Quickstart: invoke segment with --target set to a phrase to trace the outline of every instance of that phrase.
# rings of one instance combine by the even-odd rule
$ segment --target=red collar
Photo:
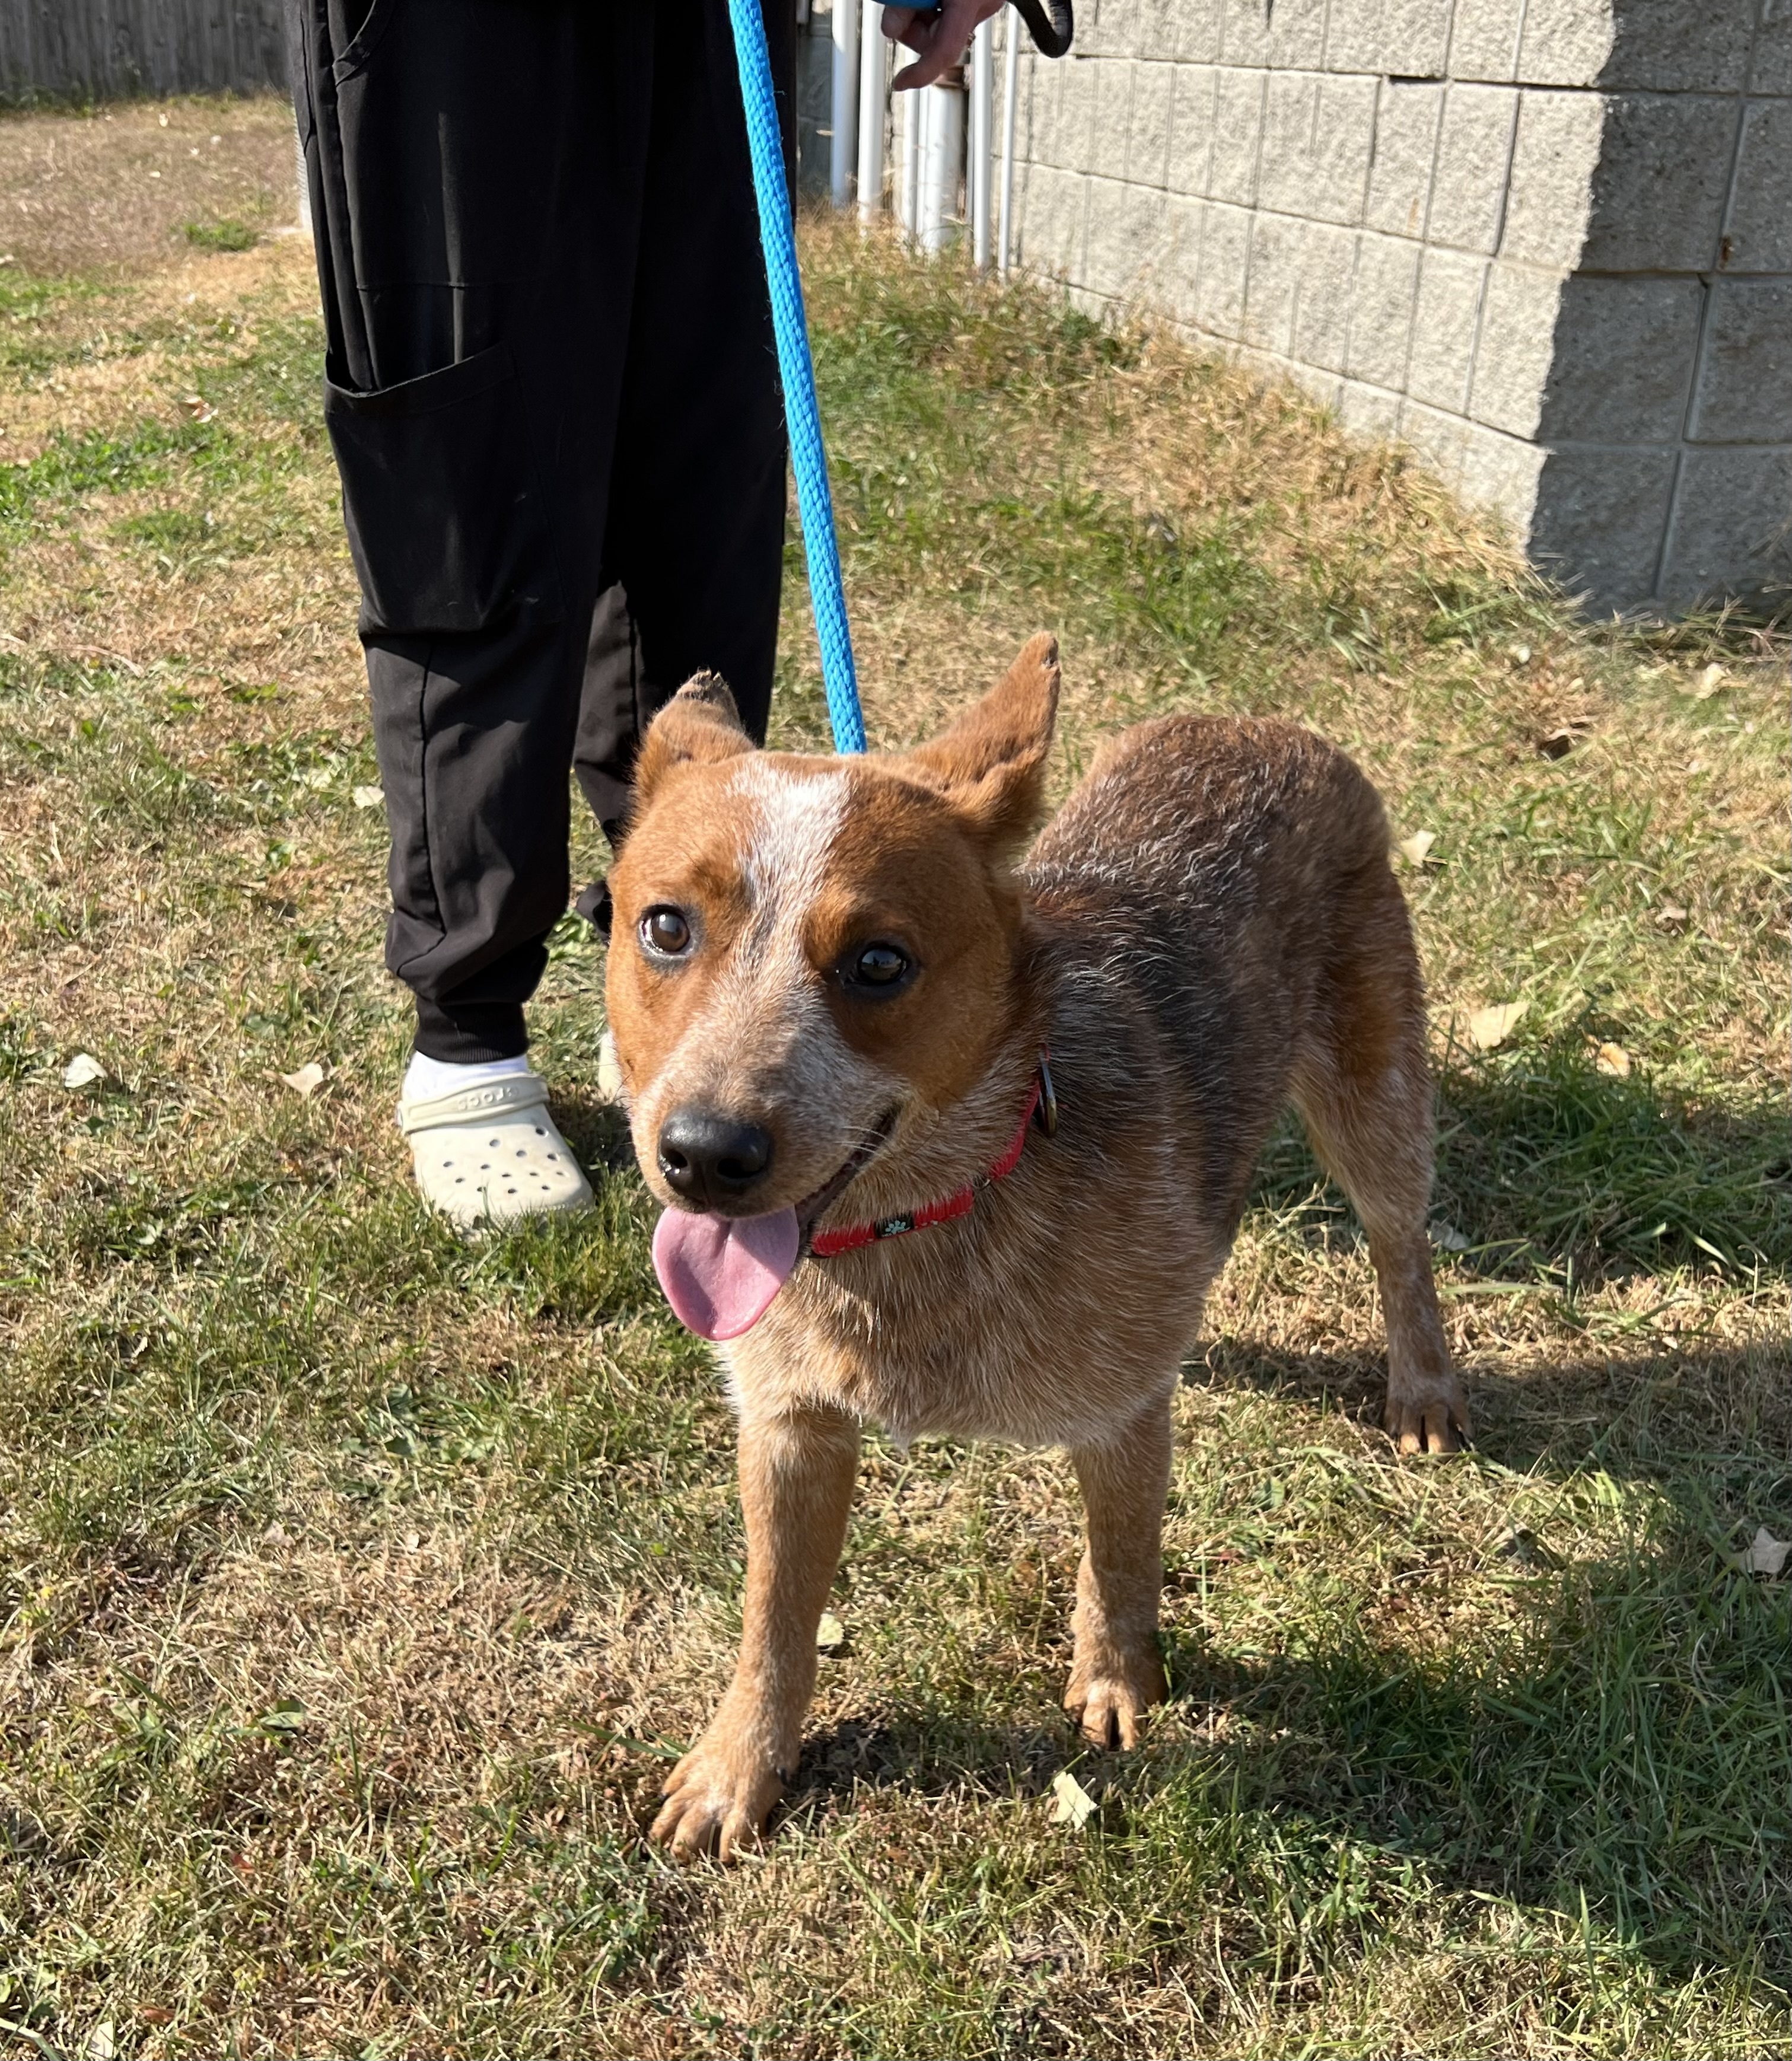
[[[827,1259],[884,1240],[920,1231],[969,1214],[980,1190],[1003,1180],[1014,1171],[1023,1155],[1029,1126],[1036,1119],[1045,1135],[1052,1136],[1057,1127],[1057,1103],[1046,1051],[1042,1049],[1025,1109],[1011,1143],[1000,1159],[984,1174],[951,1195],[912,1213],[813,1235],[808,1248],[813,1257]]]

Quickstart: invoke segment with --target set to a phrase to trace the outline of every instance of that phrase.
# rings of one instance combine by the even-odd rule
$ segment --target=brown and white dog
[[[615,868],[607,998],[640,1165],[666,1210],[654,1240],[659,1275],[684,1321],[726,1345],[748,1548],[744,1642],[733,1682],[706,1734],[673,1771],[653,1834],[683,1854],[754,1840],[793,1770],[816,1672],[816,1631],[843,1542],[864,1422],[891,1431],[1068,1446],[1088,1509],[1067,1704],[1092,1743],[1129,1746],[1165,1683],[1156,1636],[1173,1391],[1269,1127],[1289,1099],[1366,1227],[1389,1332],[1388,1427],[1404,1452],[1455,1451],[1469,1420],[1437,1313],[1425,1223],[1433,1151],[1421,981],[1378,797],[1346,757],[1284,721],[1169,717],[1115,739],[1018,867],[1039,816],[1059,685],[1056,644],[1037,637],[992,692],[940,737],[906,754],[850,759],[763,753],[751,745],[719,680],[693,679],[652,722],[639,757],[634,816]]]

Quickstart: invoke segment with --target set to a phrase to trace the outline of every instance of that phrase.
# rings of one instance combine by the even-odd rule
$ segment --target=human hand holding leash
[[[982,22],[999,13],[1006,0],[941,0],[933,7],[886,6],[883,14],[884,34],[916,52],[916,59],[896,76],[892,84],[896,90],[932,85],[961,59],[974,31]]]
[[[935,4],[884,8],[884,33],[920,53],[916,62],[906,68],[893,82],[897,87],[915,87],[932,83],[961,58],[975,28],[1000,10],[1000,0],[935,0]],[[1060,58],[1069,51],[1075,34],[1072,0],[1012,0],[1039,53],[1048,58]]]

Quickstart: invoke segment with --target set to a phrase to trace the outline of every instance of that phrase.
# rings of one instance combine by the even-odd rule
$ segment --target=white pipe
[[[856,151],[856,128],[859,94],[858,65],[859,10],[852,0],[833,0],[832,16],[832,43],[830,167],[830,195],[833,206],[843,209],[849,204]]]
[[[881,30],[881,0],[862,0],[860,30],[857,154],[858,214],[862,225],[870,225],[880,210],[883,204],[884,124],[884,40]]]
[[[918,234],[919,167],[922,149],[925,106],[923,94],[908,90],[900,95],[901,161],[898,213],[901,227],[910,239]]]
[[[999,270],[1001,276],[1007,277],[1011,265],[1012,203],[1018,80],[1019,22],[1012,9],[1004,10],[1005,48],[999,234]]]
[[[951,234],[950,217],[964,161],[964,95],[960,88],[937,84],[920,90],[928,101],[921,156],[919,206],[920,246],[926,253],[936,254],[945,248]]]
[[[991,128],[992,110],[993,24],[987,18],[979,24],[973,35],[971,76],[970,140],[968,161],[967,198],[972,220],[975,267],[980,274],[988,272],[990,265],[992,219],[990,188],[992,162]]]

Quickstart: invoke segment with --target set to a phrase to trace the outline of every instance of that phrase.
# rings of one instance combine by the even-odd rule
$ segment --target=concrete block
[[[1610,99],[1582,263],[1602,270],[1695,270],[1715,266],[1741,106],[1733,97],[1649,94],[1614,96]]]
[[[1409,398],[1401,407],[1399,430],[1400,440],[1413,448],[1428,468],[1453,488],[1459,487],[1469,438],[1470,426],[1460,415],[1433,408]]]
[[[1541,446],[1521,438],[1505,435],[1486,427],[1471,425],[1462,446],[1459,489],[1466,501],[1501,518],[1517,536],[1523,536],[1532,518],[1539,478],[1548,453]]]
[[[1045,110],[1051,132],[1047,139],[1050,150],[1045,162],[1074,172],[1086,170],[1091,162],[1093,120],[1101,61],[1072,54],[1051,66],[1058,86],[1057,105]]]
[[[1062,279],[1080,278],[1083,268],[1084,216],[1086,210],[1087,182],[1076,175],[1044,166],[1035,166],[1029,172],[1020,222],[1020,256],[1028,269]]]
[[[1415,303],[1406,391],[1417,400],[1461,415],[1467,407],[1486,262],[1469,254],[1427,248],[1422,254]]]
[[[1606,90],[1736,92],[1743,88],[1748,68],[1754,10],[1750,0],[1550,0],[1547,6],[1532,6],[1527,15],[1521,54],[1521,78],[1532,82],[1598,86]]]
[[[1171,62],[1182,54],[1179,48],[1179,19],[1185,10],[1178,0],[1142,0],[1135,54],[1145,59]]]
[[[1131,56],[1136,50],[1140,28],[1141,0],[1087,0],[1076,11],[1075,47],[1084,56]]]
[[[1792,0],[1763,0],[1754,41],[1749,88],[1754,94],[1792,94]]]
[[[1792,99],[1757,100],[1745,106],[1737,171],[1719,251],[1719,269],[1729,273],[1792,271]]]
[[[1578,264],[1586,240],[1594,178],[1598,168],[1606,105],[1601,95],[1537,90],[1521,94],[1501,253],[1507,259],[1569,270]]]
[[[1270,62],[1272,18],[1277,0],[1223,0],[1221,57],[1230,66],[1266,66]]]
[[[1196,292],[1195,323],[1201,330],[1222,338],[1236,338],[1242,334],[1252,217],[1247,210],[1210,202],[1205,210],[1202,234],[1201,266]]]
[[[1042,63],[1022,57],[1018,80],[1016,151],[1018,178],[1020,166],[1052,162],[1060,138],[1055,114],[1059,89],[1056,75]],[[900,154],[900,117],[892,113],[887,162],[893,176]]]
[[[1469,413],[1475,421],[1518,438],[1537,435],[1554,355],[1563,284],[1562,275],[1496,262],[1488,274]]]
[[[1622,0],[1549,0],[1549,4],[1529,10],[1523,24],[1517,76],[1527,85],[1590,86],[1600,82],[1618,38],[1614,14]],[[1654,10],[1662,13],[1690,11],[1680,0]]]
[[[1217,70],[1209,192],[1213,198],[1237,205],[1251,206],[1256,200],[1257,161],[1261,138],[1266,75],[1261,71],[1224,68]]]
[[[1446,73],[1452,18],[1452,0],[1382,0],[1380,70],[1391,76],[1415,80],[1443,78]]]
[[[1508,86],[1452,84],[1445,93],[1425,234],[1426,242],[1486,254],[1496,250],[1501,229],[1518,93]]]
[[[1792,584],[1792,446],[1774,448],[1686,450],[1661,572],[1659,598],[1670,606],[1685,606],[1727,594],[1782,606]]]
[[[1424,234],[1444,90],[1440,84],[1400,82],[1385,78],[1379,82],[1374,137],[1365,213],[1366,226],[1389,234],[1417,238]]]
[[[1692,442],[1704,443],[1792,440],[1792,280],[1721,279],[1713,282],[1689,432]]]
[[[1565,282],[1555,330],[1554,350],[1536,433],[1546,441],[1582,441],[1618,443],[1672,442],[1680,437],[1692,385],[1706,289],[1697,278],[1619,278],[1582,275]],[[1485,318],[1477,370],[1497,353]]]
[[[1276,69],[1314,69],[1319,67],[1323,56],[1326,22],[1326,0],[1276,0],[1269,17],[1269,64]]]
[[[1567,447],[1549,453],[1541,470],[1526,545],[1533,562],[1574,593],[1582,594],[1597,614],[1637,606],[1651,594],[1663,541],[1677,454],[1671,448]]]
[[[1312,73],[1274,73],[1267,80],[1257,199],[1260,206],[1315,220],[1353,224],[1361,221],[1373,135],[1377,82],[1365,77],[1334,77]]]
[[[1170,194],[1166,202],[1164,234],[1164,258],[1159,276],[1158,294],[1165,311],[1179,325],[1194,326],[1198,321],[1197,289],[1200,273],[1206,206],[1201,200]]]
[[[1242,341],[1284,357],[1289,356],[1305,225],[1287,218],[1261,214],[1253,215]]]
[[[1167,12],[1175,25],[1174,54],[1181,61],[1206,65],[1217,63],[1221,54],[1223,0],[1166,0]]]
[[[1336,375],[1294,360],[1276,362],[1281,376],[1289,378],[1323,410],[1334,413],[1342,382]]]
[[[1108,58],[1090,60],[1084,67],[1090,78],[1092,101],[1088,146],[1084,155],[1072,162],[1069,169],[1084,170],[1098,178],[1120,179],[1126,175],[1134,65],[1128,62]]]
[[[1369,440],[1389,441],[1397,436],[1401,407],[1399,396],[1374,386],[1348,378],[1340,381],[1335,407],[1341,424],[1353,434]]]
[[[1125,177],[1131,183],[1160,187],[1166,185],[1172,118],[1172,102],[1178,67],[1169,62],[1141,61],[1133,66],[1133,91],[1125,154]]]
[[[1352,301],[1352,282],[1357,238],[1348,230],[1317,222],[1305,224],[1300,254],[1298,283],[1291,354],[1296,362],[1326,371],[1341,373],[1345,367]]]
[[[1353,377],[1398,393],[1405,388],[1412,326],[1417,298],[1421,254],[1417,245],[1371,234],[1360,235],[1353,277],[1351,321],[1345,370]]]
[[[1089,181],[1083,282],[1092,290],[1124,302],[1137,301],[1150,296],[1157,280],[1166,245],[1166,198],[1161,191],[1103,179]]]
[[[1517,78],[1521,28],[1525,12],[1525,0],[1456,0],[1445,69],[1450,78],[1508,83]]]
[[[1205,65],[1179,65],[1174,67],[1167,183],[1173,191],[1192,196],[1208,194],[1215,122],[1216,71]]]
[[[1353,73],[1374,74],[1381,70],[1382,0],[1330,0],[1322,61],[1324,69],[1335,74]]]

